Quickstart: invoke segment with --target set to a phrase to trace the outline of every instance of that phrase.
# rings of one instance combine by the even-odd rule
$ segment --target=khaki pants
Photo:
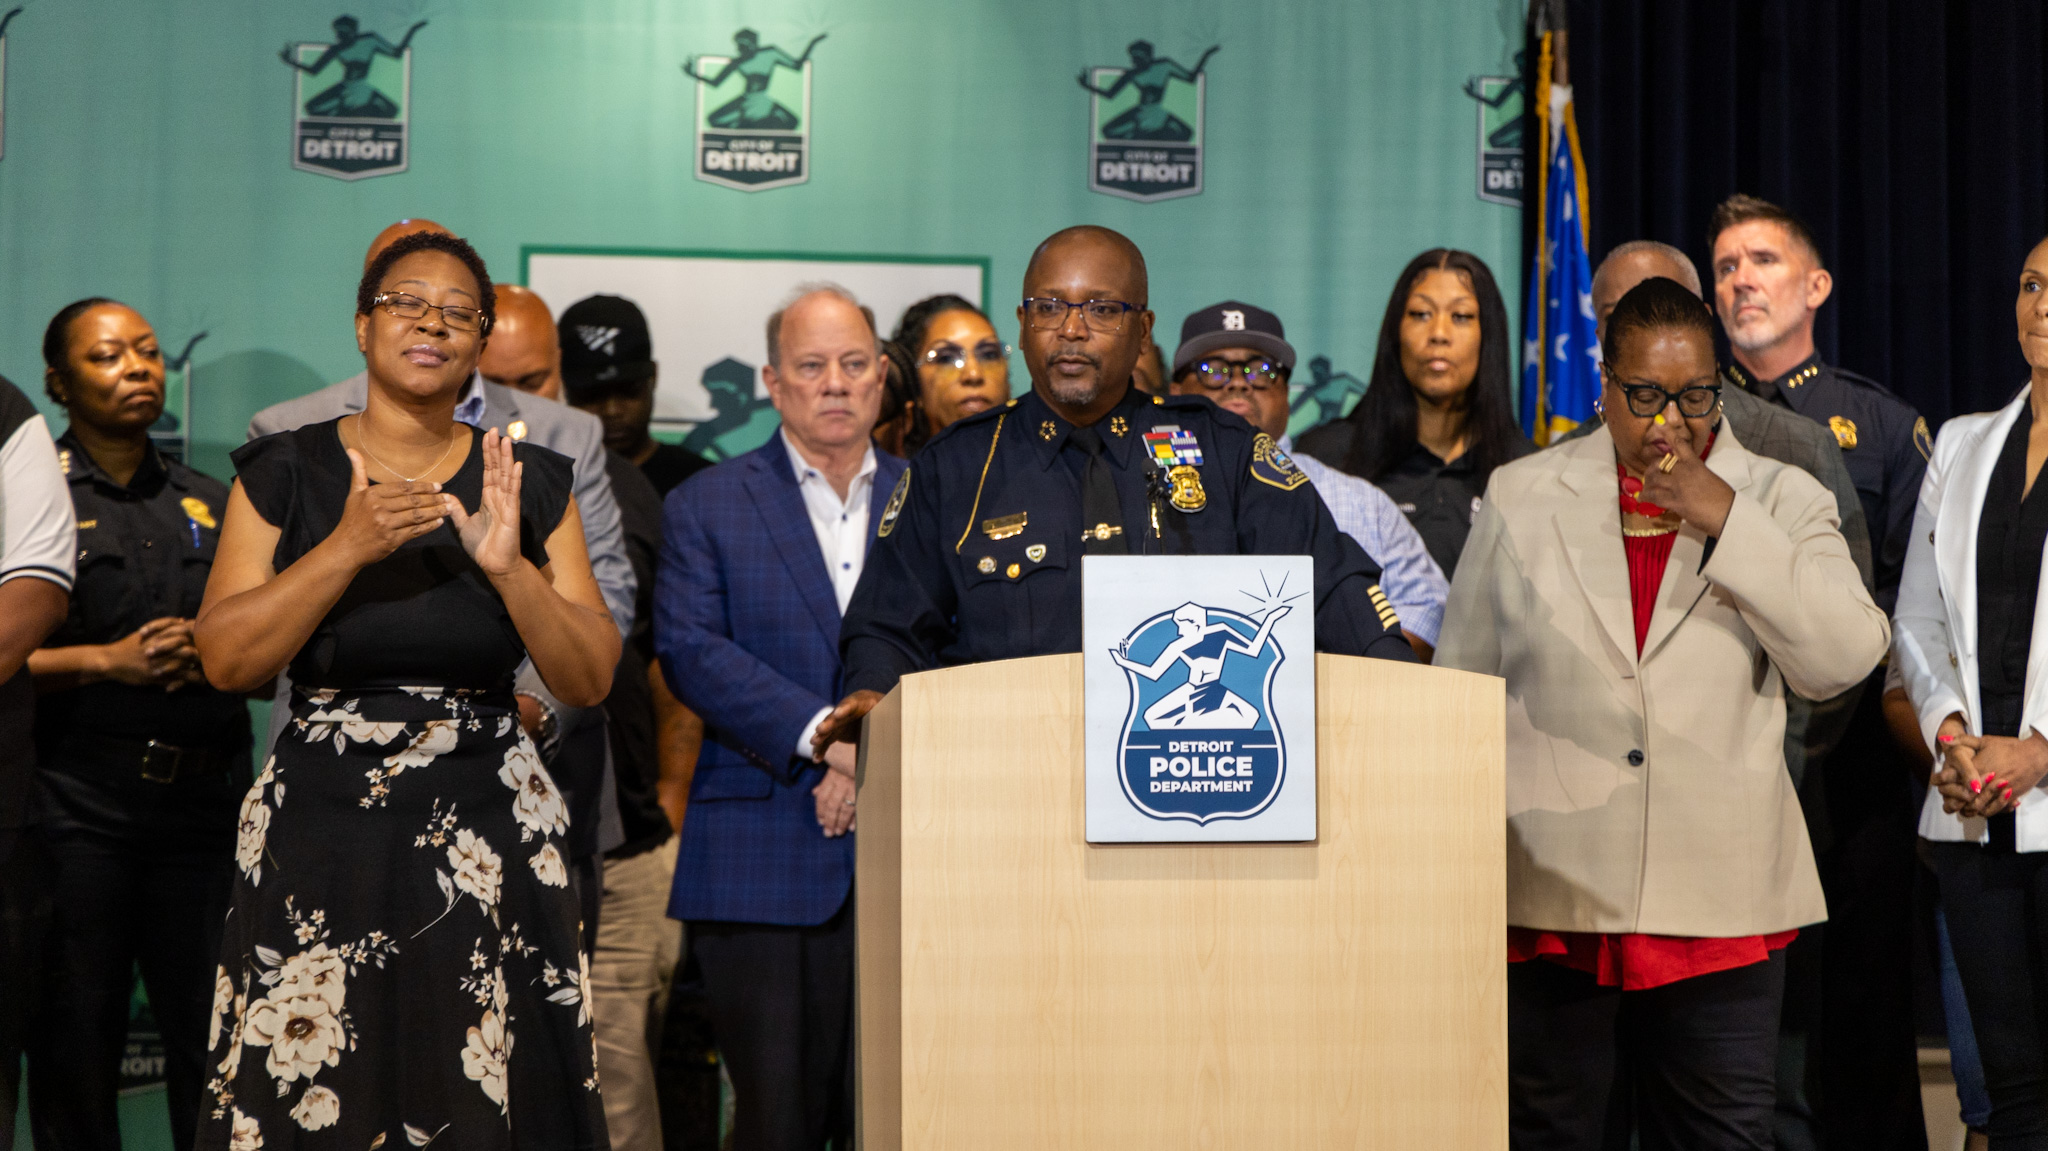
[[[677,840],[672,838],[660,848],[620,861],[606,861],[603,873],[603,900],[591,970],[597,1060],[612,1151],[663,1151],[653,1063],[673,976],[681,953],[683,925],[665,915],[677,856]]]

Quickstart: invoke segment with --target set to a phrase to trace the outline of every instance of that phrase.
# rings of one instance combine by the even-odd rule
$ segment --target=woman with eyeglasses
[[[920,301],[905,310],[891,339],[915,373],[915,380],[904,379],[897,387],[909,392],[914,382],[914,396],[891,392],[894,411],[885,415],[884,425],[901,421],[900,455],[914,456],[932,436],[962,418],[1006,403],[1011,396],[1008,372],[1009,348],[1001,342],[986,315],[962,297],[943,293]]]
[[[1670,279],[1650,278],[1623,296],[1607,322],[1600,429],[1496,470],[1452,586],[1436,663],[1504,678],[1507,697],[1508,1014],[1511,1145],[1522,1149],[1627,1147],[1634,1127],[1645,1151],[1770,1148],[1785,945],[1827,913],[1800,806],[1784,764],[1785,690],[1826,699],[1859,682],[1883,654],[1890,635],[1839,531],[1835,498],[1805,471],[1749,453],[1721,421],[1712,314],[1697,296]]]
[[[591,574],[567,457],[455,421],[453,409],[489,335],[495,303],[487,268],[466,241],[428,231],[399,238],[366,267],[356,298],[355,333],[368,373],[364,410],[252,441],[233,454],[239,472],[194,638],[210,680],[223,690],[250,691],[290,667],[293,716],[241,805],[234,888],[207,1032],[211,1049],[198,1145],[211,1151],[332,1141],[338,1145],[540,1146],[594,1150],[607,1144],[593,1060],[588,975],[563,847],[567,808],[520,724],[512,693],[513,672],[527,656],[552,692],[573,707],[601,704],[620,656],[620,638]]]
[[[55,934],[31,1059],[37,1137],[59,1146],[118,1146],[117,1101],[133,986],[138,965],[164,1044],[174,1147],[191,1148],[205,1068],[207,1013],[233,869],[237,801],[249,782],[250,721],[245,700],[207,685],[192,631],[218,544],[228,488],[155,447],[149,433],[165,412],[166,369],[158,337],[141,313],[113,300],[92,297],[67,305],[49,322],[43,342],[46,391],[70,421],[56,445],[78,521],[77,575],[66,620],[27,661],[39,697],[35,732],[42,802],[34,822],[55,863],[51,892]]]
[[[1385,311],[1369,386],[1349,416],[1303,433],[1296,439],[1302,453],[1375,483],[1401,506],[1446,574],[1453,574],[1493,470],[1536,449],[1516,426],[1509,380],[1512,344],[1505,307],[1488,265],[1468,252],[1434,248],[1415,257],[1399,275]]]

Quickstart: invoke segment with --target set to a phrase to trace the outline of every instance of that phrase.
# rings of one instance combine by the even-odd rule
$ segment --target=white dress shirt
[[[842,500],[824,473],[806,461],[782,431],[778,430],[798,483],[842,617],[863,570],[869,534],[870,507],[877,457],[871,442],[866,449],[860,469],[849,484],[846,497]],[[813,754],[811,740],[818,726],[830,711],[830,707],[819,710],[799,735],[795,754],[809,760]]]
[[[842,500],[824,473],[807,462],[785,435],[783,440],[843,616],[864,566],[873,480],[877,470],[877,457],[871,442],[867,447],[859,470],[849,484],[846,497]]]

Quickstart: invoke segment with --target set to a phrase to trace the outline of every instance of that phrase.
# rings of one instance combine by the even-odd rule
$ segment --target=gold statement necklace
[[[449,438],[442,454],[426,469],[413,476],[407,476],[380,459],[368,445],[362,413],[357,413],[359,443],[367,455],[387,471],[406,483],[414,483],[440,466],[452,450],[454,435]]]

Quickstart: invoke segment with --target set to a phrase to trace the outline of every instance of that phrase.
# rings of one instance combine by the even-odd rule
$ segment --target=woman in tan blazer
[[[1770,1148],[1778,1016],[1784,977],[1783,949],[1800,927],[1826,918],[1813,857],[1783,758],[1784,688],[1825,699],[1859,682],[1885,651],[1890,629],[1864,588],[1839,529],[1834,498],[1807,473],[1748,453],[1721,423],[1710,311],[1675,281],[1654,277],[1624,295],[1607,322],[1601,430],[1501,468],[1494,476],[1453,581],[1437,663],[1506,678],[1511,1120],[1515,1148],[1600,1148],[1635,1124],[1644,1149]]]

